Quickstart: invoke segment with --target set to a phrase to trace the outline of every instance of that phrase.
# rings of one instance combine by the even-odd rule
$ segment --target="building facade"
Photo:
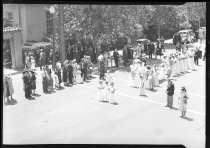
[[[12,61],[12,67],[16,67],[15,63],[19,63],[18,68],[21,64],[13,58],[18,56],[14,55],[16,50],[18,50],[18,52],[22,52],[22,48],[20,51],[19,47],[13,46],[8,44],[14,43],[13,42],[21,45],[21,48],[25,43],[27,41],[42,41],[46,36],[50,36],[52,33],[52,21],[51,16],[49,12],[46,8],[46,5],[42,4],[3,4],[3,18],[5,18],[11,21],[13,25],[13,27],[15,26],[22,29],[18,30],[19,37],[20,39],[15,38],[15,40],[17,39],[18,41],[8,41],[14,38],[11,37],[11,38],[6,35],[10,32],[14,32],[12,28],[11,31],[4,31],[3,38],[4,36],[4,42],[7,47],[4,52],[8,54],[9,48],[13,48],[15,49],[10,49],[11,55],[12,56],[7,56],[8,58],[11,57],[11,59],[9,60],[5,60],[4,58],[4,61]],[[17,60],[21,60],[23,59],[19,59]],[[6,29],[9,30],[9,28]],[[16,43],[19,42],[21,43]]]

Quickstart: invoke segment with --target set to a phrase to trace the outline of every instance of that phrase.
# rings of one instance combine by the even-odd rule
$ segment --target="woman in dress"
[[[145,83],[143,75],[140,75],[140,80],[141,78],[140,84],[140,88],[139,86],[140,90],[140,96],[146,96],[145,91],[145,84],[143,83]]]
[[[158,76],[159,74],[158,69],[155,64],[153,67],[154,74],[153,72],[153,79],[154,77],[153,82],[155,87],[159,87],[159,82]]]
[[[103,81],[101,80],[99,80],[98,91],[97,97],[98,101],[104,101],[104,97],[103,90],[104,90]]]
[[[114,87],[114,82],[111,82],[110,84],[109,93],[110,91],[109,98],[109,103],[114,104],[116,103],[115,96],[115,91],[116,89]]]
[[[130,69],[131,69],[130,75],[128,83],[128,86],[132,87],[136,87],[136,79],[135,81],[136,76],[136,72],[137,68],[135,63],[134,61],[132,65],[130,65]]]
[[[150,89],[150,83],[151,77],[150,77],[149,77],[151,72],[150,71],[151,69],[149,65],[147,65],[145,73],[145,87],[146,89]],[[150,78],[150,80],[148,79]]]
[[[182,86],[179,99],[179,108],[182,114],[180,117],[183,117],[181,118],[185,117],[185,116],[187,109],[187,101],[189,98],[187,92],[186,94],[186,90],[184,86],[183,88]]]
[[[77,65],[76,60],[75,58],[72,62],[73,70],[73,83],[76,83],[76,79],[77,71]]]
[[[154,85],[153,81],[154,81],[153,75],[154,71],[153,72],[152,68],[149,67],[149,73],[148,77],[149,89],[152,90],[153,90]]]
[[[166,70],[165,69],[164,64],[161,64],[161,66],[159,72],[158,79],[161,80],[166,79],[167,78],[166,74]]]
[[[139,59],[135,65],[136,66],[135,71],[135,80],[136,84],[135,84],[137,88],[139,88],[140,82],[140,75],[141,69],[140,62]]]
[[[80,84],[83,83],[83,78],[81,76],[81,70],[80,65],[77,65],[77,69],[76,80],[76,84]]]

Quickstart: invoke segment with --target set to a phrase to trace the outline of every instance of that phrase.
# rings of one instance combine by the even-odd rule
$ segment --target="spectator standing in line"
[[[114,50],[113,54],[115,65],[118,69],[118,65],[119,55],[118,51],[115,47],[115,52]]]
[[[43,49],[41,49],[40,58],[40,70],[42,70],[43,65],[45,68],[46,56],[46,55]]]
[[[173,101],[174,89],[174,85],[170,78],[168,78],[168,83],[166,92],[167,94],[167,105],[164,107],[169,107],[171,110],[173,106]]]
[[[181,111],[182,115],[179,117],[184,118],[187,110],[187,101],[189,98],[187,92],[186,94],[186,89],[187,88],[183,87],[181,89],[179,100],[178,99],[179,105],[179,110]]]
[[[123,57],[124,65],[126,68],[128,57],[128,53],[126,45],[125,45],[123,49]]]
[[[30,80],[31,82],[30,78],[31,80],[30,75],[28,70],[26,71],[24,71],[23,74],[24,90],[25,92],[25,97],[26,99],[30,99],[31,97],[31,84]]]
[[[3,82],[3,90],[4,104],[8,103],[9,102],[14,100],[12,97],[12,96],[14,92],[14,90],[11,76],[10,75],[6,75],[5,77],[4,75]],[[9,98],[10,96],[10,100]]]

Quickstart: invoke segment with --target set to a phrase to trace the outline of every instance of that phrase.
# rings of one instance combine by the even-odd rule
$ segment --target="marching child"
[[[140,85],[140,96],[146,96],[145,91],[145,81],[143,76],[141,74],[140,76],[140,80],[141,78]]]
[[[105,81],[105,93],[104,100],[105,102],[109,102],[109,98],[110,92],[109,91],[110,87],[109,86],[109,82],[107,81]]]
[[[116,89],[114,87],[114,82],[111,82],[110,84],[109,93],[110,91],[109,99],[109,103],[114,104],[116,103],[115,98],[115,91]]]
[[[97,97],[98,101],[104,101],[104,97],[103,92],[104,88],[103,85],[103,81],[101,80],[99,81],[98,92]]]

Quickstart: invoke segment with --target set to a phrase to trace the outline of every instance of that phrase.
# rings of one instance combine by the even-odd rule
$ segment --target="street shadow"
[[[154,89],[147,89],[152,92],[157,92],[159,90],[157,90],[153,88]]]
[[[61,90],[65,89],[65,87],[61,87],[63,86],[60,87],[56,90]]]
[[[27,99],[29,100],[36,100],[35,97],[31,97],[29,98]]]
[[[174,107],[171,108],[174,110],[178,110],[178,108]]]
[[[42,96],[39,94],[33,94],[33,96],[38,97]]]
[[[112,105],[118,105],[120,104],[116,102]]]
[[[147,97],[147,95],[138,95],[142,97]]]
[[[188,121],[194,121],[194,119],[188,117],[184,117],[182,118]]]
[[[159,84],[160,84],[166,81],[164,78],[163,80],[159,80]]]

